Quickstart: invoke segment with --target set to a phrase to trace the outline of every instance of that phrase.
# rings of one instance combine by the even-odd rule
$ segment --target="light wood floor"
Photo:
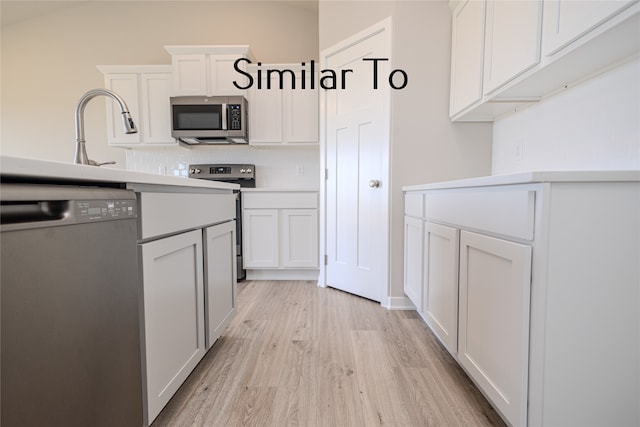
[[[502,426],[503,422],[414,311],[387,311],[377,303],[329,288],[318,288],[313,282],[295,281],[249,281],[238,284],[238,313],[226,331],[154,422],[152,426],[321,426],[340,427],[363,426]]]

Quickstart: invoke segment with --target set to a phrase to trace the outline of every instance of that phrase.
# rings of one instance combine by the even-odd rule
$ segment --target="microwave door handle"
[[[224,103],[222,105],[222,130],[227,130],[227,105],[228,104]]]

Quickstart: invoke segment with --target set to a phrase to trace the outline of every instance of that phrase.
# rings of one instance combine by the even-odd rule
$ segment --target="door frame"
[[[391,141],[391,88],[386,84],[380,84],[377,90],[381,90],[383,101],[382,110],[383,116],[388,118],[383,127],[388,140],[381,155],[389,161],[383,163],[381,176],[382,184],[380,191],[383,191],[383,221],[385,228],[381,245],[382,255],[381,275],[380,304],[386,308],[391,308],[389,279],[390,247],[390,163]],[[320,89],[319,104],[319,140],[320,162],[320,199],[319,220],[320,268],[318,282],[318,286],[327,287],[327,270],[326,265],[327,243],[327,155],[326,104],[327,90]],[[384,50],[391,70],[393,62],[392,53],[392,17],[390,16],[325,49],[320,52],[320,70],[327,68],[327,58],[344,50],[378,33],[384,33]],[[379,75],[379,82],[384,81]]]

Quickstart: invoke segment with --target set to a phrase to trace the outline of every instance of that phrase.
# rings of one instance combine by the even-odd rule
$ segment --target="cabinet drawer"
[[[404,212],[406,216],[417,218],[423,218],[424,214],[424,193],[406,192],[404,199]]]
[[[243,209],[318,209],[318,194],[314,192],[252,192],[250,193],[242,193]]]
[[[425,215],[427,219],[518,238],[529,240],[533,240],[534,234],[534,224],[535,190],[521,190],[486,190],[464,191],[436,191],[427,193],[425,197]]]
[[[234,219],[236,215],[235,210],[235,194],[199,194],[177,193],[163,193],[141,192],[139,196],[140,219],[139,238],[144,239],[168,234]]]

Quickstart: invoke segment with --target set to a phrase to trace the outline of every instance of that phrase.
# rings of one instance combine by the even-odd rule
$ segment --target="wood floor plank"
[[[230,325],[158,417],[151,427],[166,426],[262,426],[348,427],[355,426],[503,426],[502,420],[414,311],[388,311],[377,303],[329,288],[318,288],[313,281],[248,281],[238,284],[238,311]]]
[[[401,397],[400,383],[396,379],[393,365],[388,355],[382,332],[373,330],[367,331],[357,331],[352,331],[352,341],[356,362],[356,375],[358,380],[360,397],[362,402],[364,419],[367,426],[394,426],[399,425],[403,426],[410,425],[408,411]]]

